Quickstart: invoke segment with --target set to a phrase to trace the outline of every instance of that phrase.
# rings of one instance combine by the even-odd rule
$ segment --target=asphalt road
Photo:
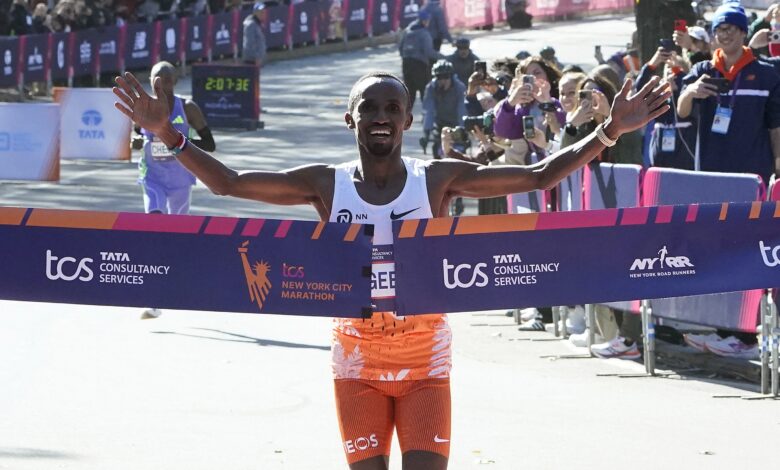
[[[170,310],[157,320],[140,321],[137,309],[27,303],[0,301],[0,469],[170,469],[346,469],[335,415],[330,374],[329,319]],[[780,411],[776,402],[718,398],[713,395],[751,395],[756,387],[702,378],[605,378],[596,374],[637,373],[644,370],[639,363],[614,360],[540,358],[578,352],[549,334],[520,332],[501,312],[451,314],[454,336],[452,469],[594,469],[606,467],[640,469],[722,469],[775,464]],[[217,134],[218,157],[236,169],[279,169],[312,162],[338,162],[355,157],[354,138],[343,122],[347,95],[354,80],[368,69],[400,70],[394,47],[384,47],[269,64],[263,76],[264,131]],[[143,209],[134,164],[64,162],[60,184],[0,183],[0,203],[10,206],[135,211]],[[593,44],[604,44],[605,53],[625,43],[633,28],[631,18],[598,19],[539,26],[532,31],[473,34],[476,54],[488,59],[554,44],[562,61],[593,65]],[[216,197],[199,185],[194,194],[193,213],[247,217],[316,218],[314,210],[304,207],[280,207]],[[405,138],[407,153],[418,155],[419,123]],[[390,468],[401,469],[397,447]],[[190,84],[183,78],[178,91],[187,95]]]

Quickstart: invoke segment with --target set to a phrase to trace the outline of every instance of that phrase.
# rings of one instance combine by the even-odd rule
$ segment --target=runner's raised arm
[[[241,174],[225,165],[209,154],[192,145],[185,145],[184,149],[177,155],[177,159],[215,194],[228,195],[271,203],[288,205],[299,204],[313,204],[322,215],[322,210],[330,211],[330,194],[321,194],[332,189],[333,169],[327,165],[319,164],[308,165],[280,172],[256,171]],[[182,143],[184,136],[172,126],[168,119],[169,107],[164,94],[160,92],[159,78],[154,81],[155,96],[150,96],[132,73],[127,72],[123,75],[115,78],[117,86],[112,89],[121,102],[115,103],[115,107],[131,119],[138,125],[154,132],[167,147],[173,149]]]

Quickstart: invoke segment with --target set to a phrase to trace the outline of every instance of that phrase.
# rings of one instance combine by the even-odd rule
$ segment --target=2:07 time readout
[[[205,90],[210,91],[224,91],[247,92],[249,91],[250,82],[249,78],[214,77],[207,77],[205,85]]]

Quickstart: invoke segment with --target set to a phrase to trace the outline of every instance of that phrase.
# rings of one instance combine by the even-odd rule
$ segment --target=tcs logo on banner
[[[371,434],[370,436],[366,437],[359,437],[355,439],[344,441],[344,447],[346,452],[350,454],[354,453],[358,451],[363,451],[372,448],[377,448],[379,444],[377,438],[375,434]]]
[[[302,266],[293,266],[283,263],[282,268],[282,273],[283,277],[290,278],[305,278],[304,267]]]
[[[487,263],[479,263],[472,267],[472,264],[465,264],[453,265],[449,264],[447,259],[443,259],[442,263],[443,269],[443,278],[446,289],[480,287],[484,287],[488,284],[489,280],[483,269],[487,268]]]
[[[763,260],[764,264],[768,267],[775,267],[780,265],[780,245],[774,247],[765,245],[763,241],[759,241],[759,246]]]
[[[93,258],[84,258],[78,261],[72,257],[65,257],[59,258],[53,255],[51,250],[46,250],[46,274],[47,278],[54,281],[59,280],[71,281],[78,279],[83,282],[87,282],[93,279],[94,274],[90,266],[93,262]]]

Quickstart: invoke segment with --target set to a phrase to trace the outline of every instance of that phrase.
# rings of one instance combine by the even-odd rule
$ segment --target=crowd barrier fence
[[[16,88],[34,82],[67,81],[70,86],[75,77],[98,77],[102,73],[118,73],[126,70],[147,69],[160,60],[182,63],[228,57],[237,58],[241,53],[244,18],[252,12],[247,8],[224,13],[89,29],[72,32],[0,37],[0,88]],[[424,0],[348,0],[338,3],[327,0],[318,0],[270,6],[263,27],[268,47],[290,49],[311,45],[315,47],[323,41],[341,41],[394,33],[415,20]],[[507,19],[503,0],[441,0],[450,28],[474,28],[497,24]],[[588,12],[608,12],[632,8],[631,0],[530,0],[528,10],[532,15],[557,17]]]

